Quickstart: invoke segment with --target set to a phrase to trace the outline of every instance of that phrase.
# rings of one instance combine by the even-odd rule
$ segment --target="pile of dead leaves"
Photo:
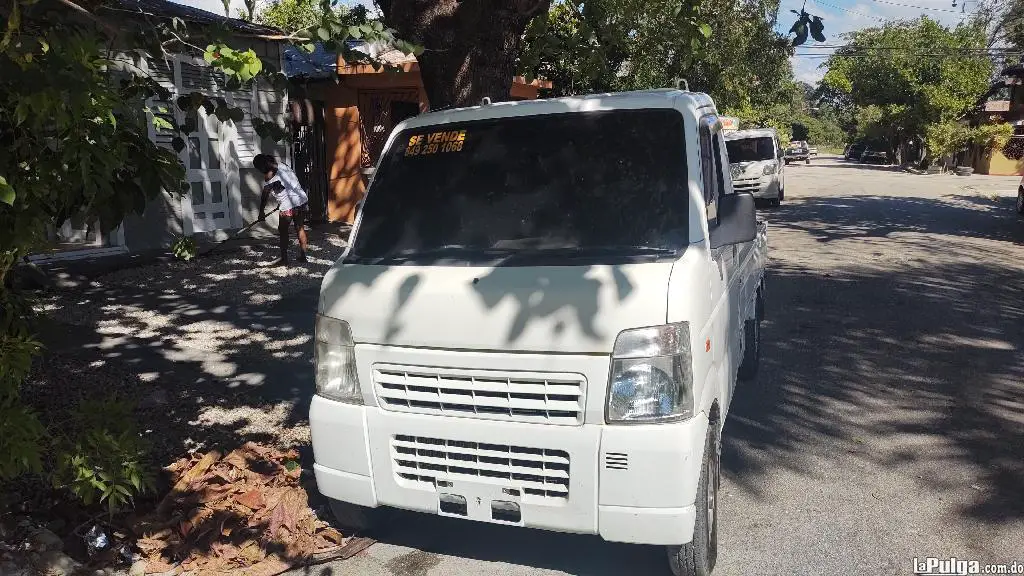
[[[223,457],[216,451],[181,459],[167,469],[175,478],[174,486],[153,512],[131,523],[133,531],[138,537],[137,545],[147,563],[145,572],[187,575],[237,574],[248,576],[272,576],[293,567],[340,557],[346,543],[341,534],[316,515],[309,505],[306,492],[300,484],[301,469],[295,451],[283,451],[249,443]]]

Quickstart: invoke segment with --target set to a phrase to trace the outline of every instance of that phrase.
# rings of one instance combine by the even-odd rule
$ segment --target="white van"
[[[784,198],[784,184],[785,152],[780,143],[776,130],[772,128],[729,131],[725,133],[734,189],[741,192],[750,192],[756,199],[765,200],[775,206],[779,206]]]
[[[752,196],[732,191],[726,147],[712,100],[703,94],[668,90],[486,105],[426,114],[401,123],[390,136],[354,229],[350,248],[323,279],[316,328],[316,391],[309,411],[318,490],[335,501],[335,514],[343,525],[362,530],[384,506],[485,522],[597,535],[609,541],[667,545],[675,574],[707,574],[715,562],[721,431],[740,372],[752,377],[757,368],[766,253],[765,225],[756,222]]]

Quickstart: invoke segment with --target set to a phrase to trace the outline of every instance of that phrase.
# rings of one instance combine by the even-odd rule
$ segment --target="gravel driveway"
[[[756,383],[739,388],[725,430],[719,556],[715,575],[910,574],[914,557],[939,556],[993,562],[1024,561],[1024,223],[1012,212],[1016,178],[920,176],[822,158],[811,164],[787,167],[787,202],[769,212],[771,262],[762,370]],[[518,529],[404,514],[382,541],[347,562],[295,573],[421,576],[448,574],[668,574],[663,549],[609,544],[596,538]]]
[[[91,286],[54,292],[41,300],[38,309],[57,324],[48,329],[45,340],[50,355],[29,383],[41,391],[61,390],[60,396],[81,397],[100,382],[104,390],[137,400],[150,426],[146,431],[155,445],[158,458],[175,458],[187,449],[199,449],[220,444],[232,446],[250,439],[277,445],[308,445],[307,409],[312,392],[312,326],[322,275],[344,250],[345,240],[330,228],[319,228],[310,234],[309,263],[290,267],[264,268],[259,265],[277,256],[275,240],[270,239],[188,262],[172,261],[121,270],[97,277]],[[49,401],[56,396],[51,392],[39,395]],[[43,412],[52,406],[40,405]]]

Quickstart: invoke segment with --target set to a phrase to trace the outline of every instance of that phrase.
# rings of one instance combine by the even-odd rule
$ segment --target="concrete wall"
[[[130,215],[123,221],[125,244],[131,252],[137,252],[168,247],[175,239],[183,233],[181,207],[181,196],[173,195],[165,191],[157,198],[148,203],[142,215]]]
[[[993,150],[982,156],[976,161],[974,166],[976,171],[981,174],[1012,176],[1024,176],[1024,160],[1012,160],[1003,155],[1000,150]]]

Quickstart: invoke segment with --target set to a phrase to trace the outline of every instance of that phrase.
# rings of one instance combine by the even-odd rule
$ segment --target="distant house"
[[[999,77],[990,87],[964,119],[965,123],[972,126],[996,122],[1006,122],[1014,125],[1014,137],[1001,149],[984,149],[980,146],[972,145],[964,155],[958,159],[959,163],[972,165],[977,173],[997,175],[1024,175],[1024,114],[1024,65],[1015,65],[1003,69]]]
[[[311,182],[310,187],[325,192],[313,195],[322,199],[319,209],[322,218],[332,221],[353,222],[357,205],[364,195],[369,177],[393,128],[402,121],[430,109],[416,58],[385,46],[371,46],[356,41],[353,46],[390,65],[394,70],[376,69],[369,65],[347,63],[339,56],[319,49],[310,56],[292,48],[286,49],[285,71],[293,79],[292,110],[297,124],[310,126],[305,133],[312,136],[308,143],[298,138],[295,150],[308,150],[309,168],[297,159],[297,169],[304,173],[323,176],[321,183]],[[512,84],[511,97],[516,100],[537,99],[540,89],[551,88],[551,83],[544,80],[527,81],[522,77],[515,77]],[[313,206],[314,215],[319,207]]]
[[[288,91],[261,81],[245,89],[228,91],[219,75],[203,61],[201,54],[175,54],[168,59],[152,58],[142,63],[152,77],[172,92],[171,102],[152,102],[153,109],[166,108],[166,119],[178,125],[185,119],[172,102],[179,95],[197,91],[227,100],[229,104],[245,111],[245,118],[238,122],[223,122],[200,111],[201,121],[187,139],[188,145],[179,155],[187,171],[190,189],[187,195],[165,191],[148,205],[141,216],[130,216],[108,235],[101,234],[99,223],[73,218],[49,232],[53,250],[35,255],[34,259],[90,257],[168,247],[179,234],[216,239],[254,219],[257,213],[261,184],[250,163],[255,154],[266,151],[290,162],[290,145],[260,139],[254,130],[252,120],[254,115],[285,128],[287,124]],[[109,17],[121,19],[123,27],[140,26],[144,20],[179,18],[187,22],[193,35],[201,34],[205,26],[230,30],[232,45],[241,48],[251,48],[266,62],[278,69],[283,68],[283,43],[267,39],[282,34],[278,30],[226,17],[164,0],[121,0],[119,9]],[[150,139],[169,148],[175,133],[158,131],[150,127]]]

